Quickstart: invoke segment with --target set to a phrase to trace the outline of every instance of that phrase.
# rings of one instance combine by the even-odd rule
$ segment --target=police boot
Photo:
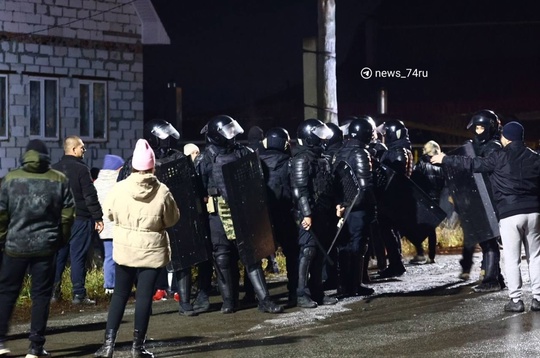
[[[385,270],[379,271],[379,278],[385,278],[398,277],[404,274],[406,270],[402,262],[401,245],[400,239],[397,234],[394,230],[390,230],[383,236],[385,245],[386,246],[389,264]]]
[[[483,254],[483,260],[485,268],[485,275],[482,283],[477,286],[473,289],[475,292],[479,292],[483,293],[488,292],[495,292],[501,290],[501,286],[499,282],[499,252],[489,250]]]
[[[221,312],[225,314],[234,313],[235,309],[234,290],[231,268],[229,265],[230,259],[225,255],[220,255],[215,258],[216,263],[216,267],[218,279],[218,286],[222,297],[223,303],[221,310]]]
[[[252,284],[256,295],[259,301],[259,305],[258,307],[259,311],[271,313],[279,313],[283,312],[283,307],[274,303],[270,300],[270,296],[266,284],[263,271],[259,263],[248,267],[247,270],[248,277]]]
[[[475,247],[469,247],[464,245],[463,249],[462,250],[462,258],[459,262],[462,268],[462,272],[458,277],[463,280],[466,281],[470,279],[470,273],[473,263],[473,257],[475,249]]]
[[[191,268],[187,268],[189,269],[180,270],[176,272],[178,291],[180,300],[179,303],[179,314],[186,316],[193,316],[197,315],[192,306],[190,302],[191,286]]]
[[[337,273],[338,281],[336,295],[341,298],[350,297],[352,293],[352,288],[350,284],[349,276],[351,272],[350,267],[350,260],[351,256],[348,251],[343,250],[339,250],[338,254],[337,269]]]
[[[144,348],[145,339],[145,335],[140,334],[138,330],[134,330],[133,342],[131,352],[132,358],[152,358],[154,357],[153,353],[147,351],[145,347]]]
[[[117,331],[112,329],[107,329],[105,332],[105,337],[103,345],[95,352],[94,356],[97,357],[105,358],[109,358],[113,357],[115,342],[117,334]]]
[[[198,265],[198,283],[199,291],[195,300],[193,303],[193,310],[197,313],[207,312],[210,308],[209,294],[210,294],[212,288],[211,286],[213,271],[213,266],[211,261],[206,261]]]
[[[387,263],[386,251],[385,247],[384,242],[381,236],[379,224],[377,222],[370,224],[370,239],[374,254],[376,258],[377,264],[377,268],[381,271],[387,268]]]
[[[302,250],[299,262],[298,269],[298,276],[297,299],[297,306],[304,308],[313,308],[317,307],[317,303],[311,299],[308,288],[309,270],[312,261],[316,253],[315,248],[308,247]]]
[[[352,255],[351,266],[352,266],[353,276],[354,294],[357,296],[368,296],[374,293],[373,289],[364,285],[363,284],[364,265],[365,255],[358,254],[356,255]]]
[[[241,304],[245,306],[249,306],[253,305],[257,303],[257,300],[255,296],[255,292],[252,284],[251,281],[248,276],[247,269],[248,268],[244,268],[244,296],[241,301]]]

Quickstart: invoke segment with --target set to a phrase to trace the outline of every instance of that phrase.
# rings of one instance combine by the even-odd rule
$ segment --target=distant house
[[[112,153],[125,157],[130,157],[137,139],[142,136],[143,120],[143,62],[142,45],[147,44],[169,44],[170,40],[150,0],[5,0],[0,3],[0,177],[19,165],[19,159],[30,139],[39,138],[48,144],[53,162],[57,161],[63,153],[63,139],[70,135],[78,135],[83,139],[88,149],[84,160],[89,166],[101,167],[104,154]]]

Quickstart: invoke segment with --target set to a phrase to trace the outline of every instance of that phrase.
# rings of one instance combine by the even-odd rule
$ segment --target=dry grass
[[[462,247],[463,239],[463,234],[458,220],[444,220],[436,230],[437,234],[437,249],[439,253],[454,251]],[[88,296],[100,302],[108,302],[108,297],[105,295],[103,287],[104,282],[102,268],[95,267],[87,272],[86,285]],[[30,278],[26,276],[17,304],[17,308],[26,308],[30,306]],[[71,294],[72,286],[70,278],[70,269],[68,266],[63,274],[61,290],[63,298],[69,302],[71,298]],[[280,271],[280,275],[285,275],[287,271],[286,268],[286,259],[280,248],[275,255]],[[402,243],[403,255],[414,255],[415,251],[414,246],[407,240],[403,238]],[[195,267],[192,271],[195,283],[197,272]],[[268,263],[266,259],[263,259],[263,268],[266,268]],[[425,240],[422,245],[427,251],[427,240]],[[241,275],[243,275],[243,270],[241,270]]]
[[[450,220],[445,219],[436,229],[437,239],[437,249],[439,253],[454,251],[461,248],[463,245],[463,233],[458,221],[455,217]],[[402,241],[402,249],[404,255],[414,255],[416,252],[414,246],[408,240],[404,239]],[[427,252],[428,244],[426,239],[422,245]]]

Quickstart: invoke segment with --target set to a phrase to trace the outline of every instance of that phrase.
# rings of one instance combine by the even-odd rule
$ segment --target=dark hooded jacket
[[[76,209],[76,218],[91,219],[97,221],[103,221],[103,214],[101,206],[98,199],[97,193],[88,166],[79,158],[69,155],[64,155],[59,162],[55,163],[52,167],[54,169],[62,172],[68,177],[75,201]]]
[[[66,176],[57,170],[51,169],[49,156],[30,149],[21,157],[22,167],[8,173],[2,182],[0,189],[0,243],[4,248],[6,254],[16,257],[33,257],[54,255],[57,250],[68,242],[75,212],[74,199]]]

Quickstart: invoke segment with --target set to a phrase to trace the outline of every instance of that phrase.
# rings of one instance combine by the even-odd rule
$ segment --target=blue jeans
[[[71,233],[71,238],[68,245],[59,250],[57,257],[56,266],[55,284],[61,283],[62,275],[64,270],[69,256],[71,263],[71,280],[73,287],[72,291],[73,296],[86,297],[86,290],[85,286],[86,274],[86,261],[87,255],[92,243],[92,235],[95,228],[95,224],[93,220],[89,219],[76,218],[72,226]]]
[[[104,275],[104,289],[114,289],[115,271],[115,267],[116,263],[113,260],[112,254],[113,252],[113,239],[103,239],[104,251],[104,261],[103,265]]]
[[[8,331],[10,319],[28,268],[31,279],[30,297],[32,301],[30,331],[29,339],[33,346],[42,346],[45,342],[45,332],[49,315],[50,301],[52,294],[54,273],[55,269],[55,256],[35,257],[13,257],[3,254],[2,265],[0,271],[0,341],[5,341]]]

